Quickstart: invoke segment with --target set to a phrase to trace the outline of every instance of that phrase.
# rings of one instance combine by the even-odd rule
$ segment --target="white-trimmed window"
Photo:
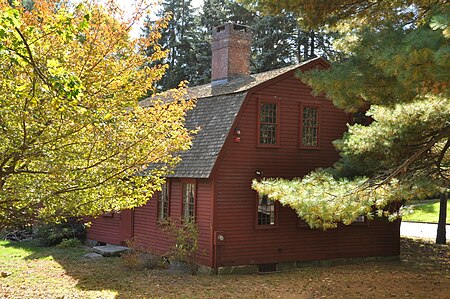
[[[276,221],[275,208],[275,202],[269,199],[267,195],[259,195],[258,199],[257,212],[257,222],[258,226],[274,226]]]
[[[259,107],[258,116],[258,146],[279,146],[279,105],[277,101],[259,100],[258,103]]]
[[[169,217],[169,213],[170,187],[170,183],[167,179],[166,181],[162,186],[161,192],[160,193],[158,197],[158,220],[162,221],[163,220],[167,220]]]
[[[301,125],[300,134],[301,132],[300,141],[300,146],[310,148],[319,148],[319,121],[320,111],[319,106],[309,105],[301,105]]]
[[[365,226],[369,225],[369,222],[367,216],[363,215],[359,216],[350,224],[353,226]]]
[[[353,222],[354,223],[366,223],[367,221],[367,217],[364,215],[360,215],[362,216],[358,216]]]
[[[194,221],[195,219],[195,210],[196,190],[196,186],[195,182],[187,182],[182,184],[182,216],[183,220],[188,221]]]

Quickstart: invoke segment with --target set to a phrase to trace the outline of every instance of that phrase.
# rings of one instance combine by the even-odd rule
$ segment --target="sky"
[[[128,0],[116,0],[116,3],[120,5],[123,10],[132,12],[132,6],[129,4],[133,2],[134,1]],[[134,26],[133,27],[131,34],[131,36],[136,37],[138,37],[139,36],[141,32],[141,28],[143,25],[143,20],[142,20]],[[192,0],[192,6],[195,8],[199,7],[203,4],[203,0]]]

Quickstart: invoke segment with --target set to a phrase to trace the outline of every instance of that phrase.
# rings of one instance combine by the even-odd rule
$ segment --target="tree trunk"
[[[310,37],[310,53],[308,59],[312,59],[312,58],[316,57],[315,54],[315,32],[311,30],[309,35]]]
[[[436,241],[436,244],[446,244],[446,223],[447,205],[447,201],[448,193],[441,193],[440,198],[440,208],[438,225]]]

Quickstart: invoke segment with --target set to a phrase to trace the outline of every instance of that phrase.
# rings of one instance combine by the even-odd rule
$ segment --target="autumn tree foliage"
[[[25,8],[17,2],[10,4],[5,0],[0,0],[0,34],[0,228],[36,219],[59,220],[71,216],[98,215],[105,212],[130,208],[144,204],[161,183],[161,179],[179,159],[175,153],[190,147],[190,132],[184,126],[185,113],[192,107],[193,103],[183,100],[183,88],[170,92],[176,100],[168,104],[154,100],[150,108],[141,108],[138,102],[164,73],[165,66],[150,63],[166,55],[158,46],[159,30],[166,25],[162,19],[145,38],[131,39],[129,33],[132,25],[149,7],[142,1],[135,1],[136,12],[127,19],[113,0],[101,5],[95,1],[82,1],[74,7],[69,1],[35,0],[31,8]],[[150,172],[142,173],[150,163],[159,166]],[[144,50],[153,45],[154,51],[151,56],[146,56]]]
[[[318,26],[338,31],[341,37],[335,40],[335,46],[346,54],[346,59],[336,63],[327,71],[314,71],[300,75],[301,79],[311,85],[316,93],[325,93],[336,106],[353,113],[371,106],[367,113],[374,121],[369,125],[352,124],[344,138],[334,143],[341,155],[341,160],[330,169],[318,170],[305,177],[291,181],[276,179],[254,182],[254,188],[259,192],[290,206],[313,227],[325,229],[335,227],[339,223],[349,224],[362,214],[370,218],[378,216],[387,216],[394,219],[403,212],[397,208],[408,200],[427,197],[448,190],[450,183],[450,111],[449,88],[450,76],[449,27],[450,13],[447,1],[319,1],[315,2],[299,0],[286,1],[261,0],[257,1],[244,1],[254,8],[272,12],[294,11],[302,16],[304,22],[313,27]]]

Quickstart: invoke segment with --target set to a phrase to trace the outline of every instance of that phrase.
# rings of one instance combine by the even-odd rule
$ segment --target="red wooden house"
[[[189,95],[197,100],[197,107],[188,113],[186,125],[191,128],[201,127],[201,131],[196,136],[191,150],[181,154],[182,161],[163,187],[163,191],[150,200],[145,206],[115,214],[111,217],[102,216],[94,220],[92,227],[88,231],[88,238],[111,244],[122,244],[126,240],[132,238],[136,244],[164,253],[172,244],[158,223],[163,218],[188,218],[194,216],[199,228],[200,263],[204,269],[214,270],[219,273],[240,269],[253,271],[278,270],[298,265],[305,261],[388,256],[399,256],[399,223],[380,220],[361,222],[325,231],[313,230],[303,224],[292,209],[278,204],[258,195],[251,187],[252,180],[264,177],[276,177],[289,178],[300,177],[319,167],[329,167],[339,158],[331,142],[341,137],[349,120],[349,115],[336,108],[323,96],[313,97],[310,88],[295,77],[296,72],[329,67],[328,63],[320,58],[310,60],[301,64],[249,76],[250,34],[247,27],[231,24],[215,27],[213,35],[212,83],[191,88]]]

